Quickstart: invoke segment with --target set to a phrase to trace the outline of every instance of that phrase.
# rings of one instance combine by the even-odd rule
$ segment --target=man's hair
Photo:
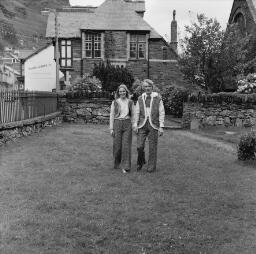
[[[151,86],[152,88],[154,83],[152,80],[148,79],[144,79],[143,82],[145,84],[147,84]]]

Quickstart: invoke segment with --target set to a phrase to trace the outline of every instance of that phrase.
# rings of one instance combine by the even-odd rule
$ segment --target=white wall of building
[[[56,63],[54,60],[54,48],[51,44],[49,46],[26,60],[24,64],[25,89],[25,90],[42,91],[52,91],[52,89],[56,88]],[[63,75],[60,71],[60,78],[64,76]]]

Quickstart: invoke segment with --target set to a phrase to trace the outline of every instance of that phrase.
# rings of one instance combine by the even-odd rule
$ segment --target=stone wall
[[[233,126],[238,127],[251,127],[256,126],[256,105],[252,105],[244,104],[240,105],[225,103],[220,104],[210,103],[193,103],[189,102],[184,104],[182,124],[183,128],[189,128],[193,129],[202,128],[208,126],[224,126],[229,127]]]
[[[63,121],[67,122],[80,123],[108,124],[109,122],[109,118],[111,101],[110,100],[100,99],[74,99],[72,100],[64,98],[60,98],[59,100],[59,104],[60,110],[62,110],[63,117]]]
[[[55,112],[57,113],[50,114],[46,116],[39,117],[31,119],[15,122],[4,124],[0,124],[0,146],[11,141],[13,141],[20,137],[32,135],[33,133],[37,133],[39,132],[46,127],[49,127],[57,125],[61,123],[62,119],[61,112]]]

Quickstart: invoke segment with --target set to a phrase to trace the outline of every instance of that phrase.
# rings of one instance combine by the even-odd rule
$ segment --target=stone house
[[[177,50],[177,21],[172,21],[173,37],[171,45],[161,36],[143,19],[145,10],[145,0],[139,0],[134,1],[128,0],[106,0],[103,4],[98,7],[63,7],[57,14],[58,31],[60,54],[60,69],[65,75],[66,82],[86,73],[92,73],[93,67],[101,61],[109,61],[115,66],[125,67],[133,73],[134,77],[140,79],[149,78],[161,85],[175,83],[179,85],[183,83],[182,76],[179,71],[177,61],[178,57]],[[46,32],[46,38],[55,40],[55,14],[49,13]]]

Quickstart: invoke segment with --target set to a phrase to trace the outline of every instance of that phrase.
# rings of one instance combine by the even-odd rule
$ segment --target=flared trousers
[[[131,120],[129,119],[121,120],[115,119],[113,128],[114,130],[113,152],[114,160],[114,168],[119,168],[127,170],[125,171],[130,171],[131,167],[131,155],[132,135],[132,127]]]

